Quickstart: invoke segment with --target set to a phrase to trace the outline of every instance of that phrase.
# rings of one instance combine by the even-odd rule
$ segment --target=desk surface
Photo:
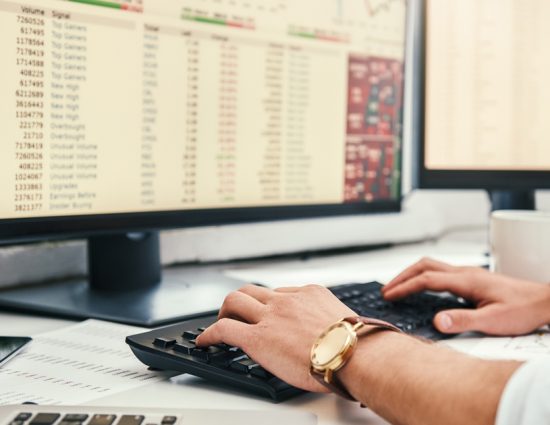
[[[360,408],[358,404],[349,402],[332,395],[307,394],[277,405],[261,398],[245,395],[225,389],[221,390],[205,381],[186,375],[182,375],[166,381],[152,384],[136,389],[93,401],[91,405],[202,408],[269,410],[281,408],[312,412],[318,416],[320,425],[347,424],[384,424],[387,423],[369,410]],[[386,271],[373,267],[373,275],[366,271],[363,280],[381,279],[381,274],[391,275],[406,265],[414,257],[418,258],[427,255],[438,257],[448,261],[456,258],[458,263],[463,263],[469,259],[482,259],[485,248],[484,236],[472,238],[446,238],[442,241],[405,246],[332,258],[316,259],[316,265],[324,263],[335,265],[335,261],[345,260],[347,264],[355,262],[359,264],[371,263],[383,257]],[[0,335],[36,335],[43,332],[59,329],[73,323],[72,321],[7,313],[0,313]],[[451,341],[450,345],[461,350],[468,350],[471,345],[478,342],[480,338],[461,338]],[[261,272],[262,267],[273,268],[274,262],[266,264],[248,265],[247,273],[256,268]],[[298,270],[299,264],[290,261],[293,270]],[[276,262],[277,266],[284,267],[286,263]],[[304,266],[311,267],[311,259]]]

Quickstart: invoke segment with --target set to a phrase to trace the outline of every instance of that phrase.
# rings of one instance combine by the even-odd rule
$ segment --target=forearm
[[[538,311],[539,315],[542,319],[541,321],[541,325],[545,325],[550,324],[550,283],[546,287],[545,296],[541,298],[539,302],[535,303],[533,310]]]
[[[362,338],[356,351],[349,362],[338,374],[339,378],[352,395],[379,414],[395,424],[420,424],[425,425],[438,424],[493,424],[501,394],[508,380],[521,363],[509,361],[494,362],[473,358],[445,348],[422,342],[413,338],[386,331]]]

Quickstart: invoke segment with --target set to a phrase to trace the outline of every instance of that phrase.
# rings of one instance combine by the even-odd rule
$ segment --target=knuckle
[[[229,319],[227,318],[220,318],[216,323],[214,328],[222,334],[226,332],[228,328],[229,324]]]
[[[326,287],[316,284],[310,284],[312,285],[308,285],[307,287],[311,292],[321,294],[328,292],[330,292]]]
[[[427,271],[422,274],[422,282],[426,284],[430,284],[434,282],[435,278],[435,276],[434,272],[430,271]]]
[[[429,257],[423,257],[419,260],[418,264],[423,267],[428,266],[430,264],[431,260]]]
[[[275,313],[279,311],[280,310],[282,306],[286,305],[286,303],[288,303],[290,297],[284,299],[280,298],[276,298],[272,300],[271,301],[271,302],[267,304],[268,309]]]
[[[292,295],[292,296],[277,300],[273,305],[273,311],[274,311],[276,315],[278,315],[285,311],[285,310],[290,308],[291,310],[296,305],[297,301],[297,297],[296,295]]]
[[[269,305],[270,312],[273,317],[279,318],[288,316],[290,312],[300,308],[302,303],[301,298],[297,295],[292,295],[292,296],[279,299],[274,301],[273,303]]]
[[[224,306],[229,307],[231,307],[235,305],[240,297],[240,295],[236,292],[230,292],[226,297],[224,301]]]
[[[473,281],[478,277],[481,270],[473,267],[470,267],[466,268],[464,273],[465,275],[465,279],[468,281]]]
[[[229,319],[227,319],[224,317],[222,318],[216,322],[216,328],[223,332],[227,327],[229,324]]]
[[[240,287],[238,291],[241,292],[245,292],[249,289],[253,288],[255,286],[251,284],[246,284],[241,287]]]

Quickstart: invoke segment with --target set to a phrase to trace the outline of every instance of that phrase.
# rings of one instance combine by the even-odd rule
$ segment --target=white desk
[[[89,404],[115,406],[181,407],[267,410],[284,408],[312,412],[318,415],[320,425],[351,424],[385,424],[386,422],[367,409],[361,409],[358,404],[349,402],[332,395],[307,394],[277,405],[258,397],[245,395],[225,389],[221,390],[205,381],[187,375],[182,375],[168,381],[156,383],[102,399],[95,400]],[[348,265],[356,264],[353,273],[360,273],[359,269],[363,265],[373,264],[371,273],[368,268],[361,272],[364,280],[376,279],[385,280],[385,276],[391,276],[416,258],[426,255],[434,256],[450,261],[455,257],[460,264],[469,258],[483,259],[482,254],[485,250],[484,237],[479,235],[472,238],[448,238],[439,242],[410,245],[384,250],[311,260],[304,262],[272,262],[267,264],[239,266],[239,272],[246,268],[245,273],[254,273],[254,269],[280,267],[285,270],[299,270],[300,266],[309,269],[313,267],[317,269],[324,264],[332,268],[343,262]],[[71,321],[14,314],[0,313],[0,335],[35,335],[42,332],[59,329],[73,323]],[[477,340],[462,339],[451,342],[456,348],[465,349]],[[374,266],[383,263],[383,268]]]

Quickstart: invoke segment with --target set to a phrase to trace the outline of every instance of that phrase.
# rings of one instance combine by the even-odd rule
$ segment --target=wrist
[[[393,332],[376,332],[364,338],[359,339],[354,353],[345,365],[337,372],[339,380],[351,395],[356,399],[370,406],[373,404],[368,399],[369,388],[379,385],[378,379],[381,369],[386,369],[386,373],[392,373],[384,364],[386,360],[402,354],[403,343],[406,341],[418,342],[413,338]]]
[[[550,325],[550,283],[545,285],[545,288],[543,300],[540,307],[542,317],[545,324]]]

